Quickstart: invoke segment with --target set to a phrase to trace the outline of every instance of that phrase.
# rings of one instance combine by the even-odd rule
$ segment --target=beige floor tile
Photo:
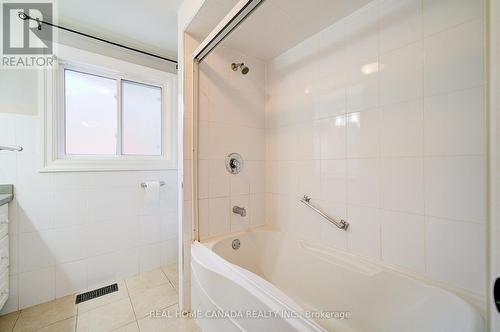
[[[165,274],[169,280],[176,289],[178,289],[178,279],[179,281],[178,272],[178,264],[176,263],[173,264],[165,266],[162,266],[162,269]]]
[[[168,307],[178,302],[178,297],[177,293],[173,287],[168,282],[167,284],[161,285],[154,288],[147,289],[142,292],[134,293],[132,292],[130,295],[136,316],[138,319],[150,314],[151,311],[163,309]]]
[[[112,331],[115,332],[139,332],[139,328],[136,321],[135,321],[132,323],[128,324],[125,326],[119,328],[115,330]]]
[[[134,312],[130,300],[126,298],[97,308],[78,315],[77,331],[81,332],[85,331],[92,332],[109,331],[118,328],[134,321],[135,319]]]
[[[56,323],[48,326],[36,331],[37,332],[75,332],[76,330],[76,316],[71,318],[70,318]]]
[[[198,325],[196,323],[194,319],[178,318],[175,315],[175,309],[172,309],[169,317],[165,317],[153,318],[148,316],[137,321],[139,325],[141,332],[155,332],[159,331],[172,332],[190,332],[199,329]]]
[[[0,317],[0,331],[5,332],[11,332],[13,329],[15,324],[18,319],[20,313],[21,312],[18,311],[11,313],[1,316]]]
[[[168,280],[160,268],[153,270],[128,279],[126,281],[127,286],[130,293],[142,292],[142,291],[159,286],[160,285],[168,283]]]
[[[109,304],[123,299],[128,297],[128,293],[127,288],[124,281],[117,282],[118,286],[118,291],[113,293],[108,294],[91,300],[83,302],[77,305],[79,314],[92,310],[101,306]]]
[[[21,310],[21,312],[14,328],[14,332],[27,331],[33,331],[77,315],[77,309],[75,303],[75,295],[71,295],[59,299]]]

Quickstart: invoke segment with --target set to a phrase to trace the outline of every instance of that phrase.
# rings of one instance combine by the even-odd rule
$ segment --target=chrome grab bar
[[[19,151],[19,152],[23,150],[23,147],[21,146],[14,146],[4,145],[0,145],[0,150],[13,151]]]
[[[339,228],[343,230],[347,231],[349,224],[347,221],[343,220],[338,221],[332,218],[322,211],[314,206],[310,203],[311,198],[309,196],[305,195],[304,195],[302,199],[300,201],[306,205],[324,218]]]

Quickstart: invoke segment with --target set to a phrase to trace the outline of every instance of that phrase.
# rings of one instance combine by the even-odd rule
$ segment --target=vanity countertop
[[[10,202],[13,200],[13,185],[8,184],[6,185],[0,185],[0,206],[1,206]]]

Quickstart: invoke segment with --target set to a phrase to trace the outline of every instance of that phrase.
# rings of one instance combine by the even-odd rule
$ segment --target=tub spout
[[[238,214],[242,217],[245,217],[246,215],[246,209],[244,207],[234,206],[232,210],[233,213]]]

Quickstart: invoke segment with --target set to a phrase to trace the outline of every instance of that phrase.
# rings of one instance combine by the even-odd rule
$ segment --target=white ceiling
[[[200,42],[204,40],[206,37],[239,1],[240,0],[205,0],[205,1],[193,20],[191,22],[188,27],[187,32]]]
[[[57,3],[59,12],[58,19],[60,25],[99,37],[156,54],[173,58],[177,58],[177,10],[183,0],[71,0],[62,0]]]
[[[318,32],[370,2],[372,0],[267,0],[253,13],[225,40],[224,45],[231,47],[264,60],[272,59],[310,36]],[[218,23],[238,1],[234,0],[207,0],[187,30],[198,40],[202,41]]]

